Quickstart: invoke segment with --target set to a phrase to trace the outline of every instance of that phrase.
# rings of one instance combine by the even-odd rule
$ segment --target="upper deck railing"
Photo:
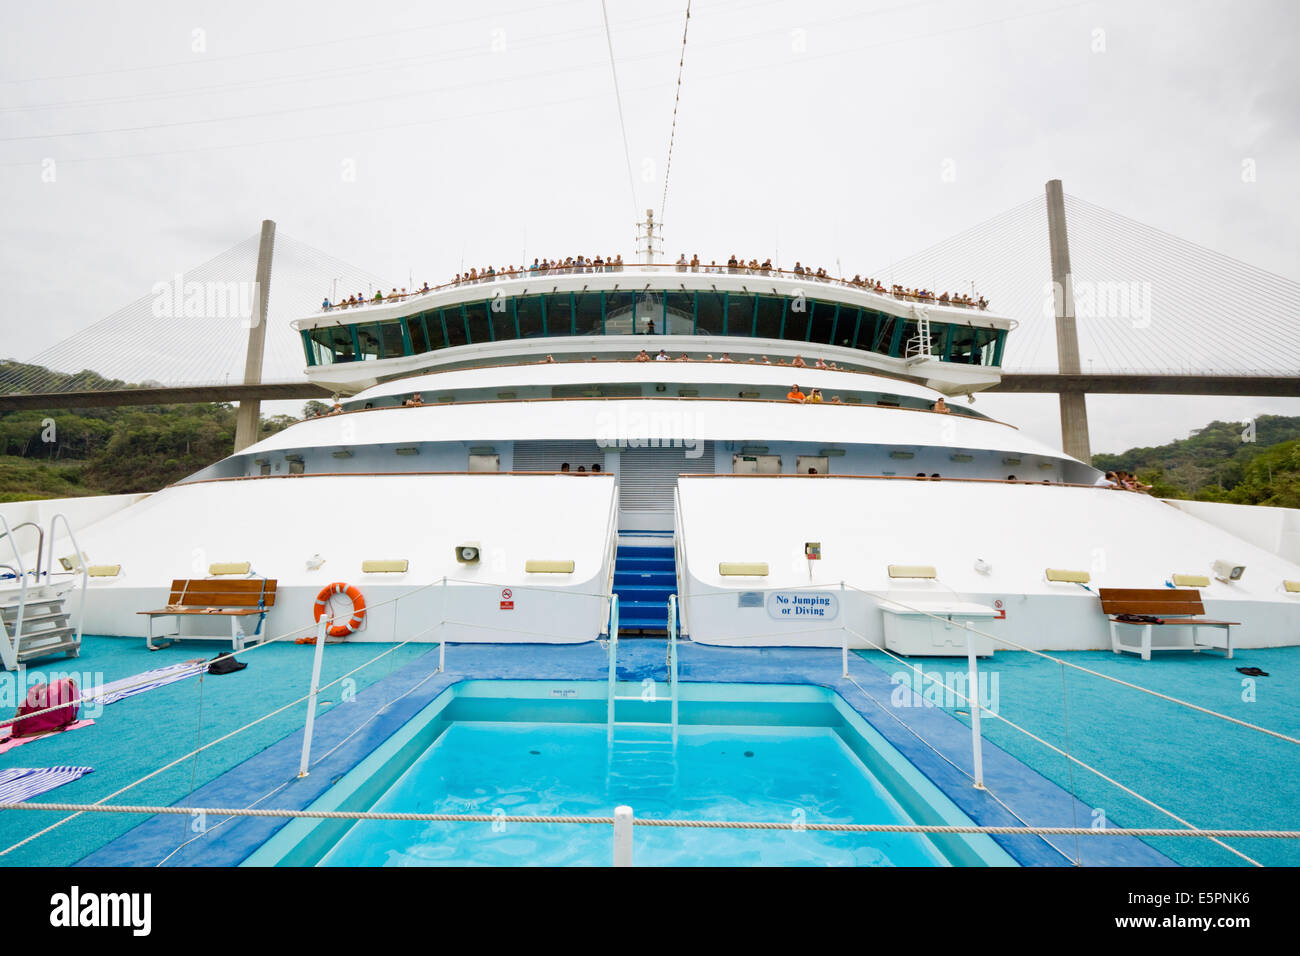
[[[856,276],[851,278],[829,276],[822,270],[797,269],[789,270],[753,263],[730,265],[691,263],[624,263],[619,259],[607,262],[577,261],[497,270],[490,267],[481,273],[474,269],[443,283],[411,291],[393,289],[387,296],[380,290],[368,298],[355,294],[345,301],[333,303],[326,299],[321,312],[330,312],[403,301],[465,286],[489,285],[498,282],[526,279],[585,274],[614,274],[628,272],[643,272],[773,277],[859,290],[910,303],[985,311],[989,303],[981,296],[970,296],[946,292],[937,294],[930,290],[906,288],[895,283],[887,288],[878,280]]]

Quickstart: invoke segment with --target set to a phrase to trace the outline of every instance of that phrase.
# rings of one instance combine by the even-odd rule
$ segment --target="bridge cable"
[[[684,59],[686,48],[690,16],[690,0],[687,1],[678,76],[676,86],[671,129],[665,168],[663,197],[661,203],[660,223],[663,223],[666,204],[671,166],[671,160],[673,149],[684,67]]]

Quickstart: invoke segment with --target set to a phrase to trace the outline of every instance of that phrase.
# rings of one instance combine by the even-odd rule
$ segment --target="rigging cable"
[[[686,47],[690,15],[690,0],[687,1],[681,53],[679,61],[679,72],[677,80],[670,137],[665,168],[663,196],[661,206],[660,223],[663,224],[667,197],[672,155],[684,67],[684,58]]]
[[[610,30],[605,0],[602,0],[601,5],[611,69],[620,125],[622,133],[627,169],[633,204],[633,222],[638,217],[635,181],[633,176],[627,135],[623,112]]]

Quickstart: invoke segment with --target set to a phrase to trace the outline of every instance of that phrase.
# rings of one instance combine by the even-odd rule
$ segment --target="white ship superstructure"
[[[339,393],[334,413],[304,420],[140,501],[77,525],[84,561],[118,570],[88,579],[86,633],[143,635],[141,610],[163,606],[173,579],[203,577],[215,566],[278,581],[278,596],[264,626],[276,634],[310,621],[317,593],[331,581],[347,581],[378,605],[352,639],[584,642],[601,634],[611,592],[620,593],[627,627],[661,628],[668,594],[677,593],[689,639],[715,644],[861,646],[884,641],[894,601],[979,625],[1033,648],[1109,648],[1111,637],[1095,593],[1100,587],[1159,588],[1200,579],[1208,614],[1238,622],[1233,641],[1246,647],[1300,642],[1300,577],[1295,532],[1260,533],[1261,524],[1283,528],[1296,517],[1283,509],[1217,510],[1210,520],[1147,496],[1100,486],[1096,469],[983,414],[967,398],[996,383],[1012,321],[991,308],[761,267],[619,262],[523,268],[348,307],[334,306],[298,320],[309,377]],[[833,624],[806,614],[783,618],[778,602],[796,593],[834,596]],[[936,649],[965,648],[959,627],[935,635]],[[1215,562],[1247,569],[1222,580]],[[385,605],[384,599],[417,590],[419,599]],[[1232,533],[1238,522],[1256,543]]]

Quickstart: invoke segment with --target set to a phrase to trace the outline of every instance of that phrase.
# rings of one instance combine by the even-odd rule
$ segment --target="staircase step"
[[[618,556],[634,558],[673,558],[675,551],[673,547],[667,546],[619,545],[617,549]]]
[[[25,630],[29,625],[61,619],[67,620],[70,616],[69,612],[65,610],[38,614],[25,614],[23,618],[23,625]],[[16,614],[13,621],[6,621],[6,623],[16,623]]]
[[[73,639],[47,644],[42,644],[31,646],[25,644],[18,649],[17,656],[18,661],[26,661],[35,658],[49,656],[60,653],[66,653],[70,651],[78,651],[80,643]]]

